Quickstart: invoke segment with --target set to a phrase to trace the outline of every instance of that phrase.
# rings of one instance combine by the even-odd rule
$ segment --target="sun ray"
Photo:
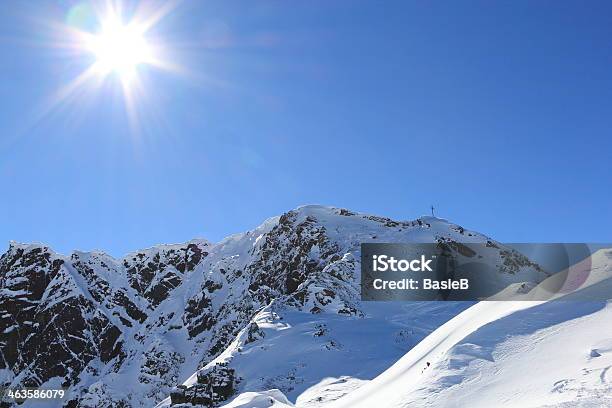
[[[95,68],[91,66],[84,71],[70,82],[62,87],[54,94],[43,108],[39,116],[42,118],[58,107],[67,102],[74,97],[77,92],[84,91],[88,88],[96,89],[100,86],[101,82],[97,75]]]
[[[178,6],[179,2],[178,0],[170,0],[165,2],[148,16],[146,19],[142,19],[139,23],[143,30],[148,31],[158,23]],[[148,14],[145,7],[148,3],[143,2],[138,5],[138,11],[134,14],[143,16]]]
[[[171,61],[163,55],[163,45],[149,37],[150,31],[177,6],[178,0],[172,0],[156,4],[143,1],[138,3],[134,10],[127,10],[122,1],[116,0],[103,0],[96,2],[78,3],[72,8],[81,7],[76,11],[68,13],[67,22],[62,24],[45,21],[53,36],[49,42],[49,46],[66,51],[73,61],[87,62],[87,66],[71,80],[51,96],[47,103],[42,106],[37,122],[58,108],[85,95],[93,95],[102,88],[112,87],[113,82],[119,86],[129,127],[135,134],[141,125],[141,104],[146,103],[147,96],[147,84],[143,83],[144,77],[141,75],[152,68],[181,75],[185,70],[179,65]],[[86,19],[90,24],[85,24]]]

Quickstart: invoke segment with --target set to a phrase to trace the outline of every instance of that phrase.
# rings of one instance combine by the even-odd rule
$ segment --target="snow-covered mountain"
[[[518,253],[485,236],[437,218],[424,217],[411,221],[399,221],[329,207],[305,206],[268,220],[254,230],[229,237],[217,244],[198,239],[184,244],[158,246],[115,259],[101,252],[77,252],[65,257],[42,245],[12,243],[0,260],[0,385],[12,387],[70,387],[69,396],[60,404],[52,402],[47,406],[88,407],[132,407],[212,405],[244,406],[297,405],[309,408],[347,399],[392,365],[449,319],[475,313],[468,302],[360,302],[360,244],[366,242],[488,242],[485,255],[497,259],[500,273],[519,283],[524,273],[542,273],[541,269]]]

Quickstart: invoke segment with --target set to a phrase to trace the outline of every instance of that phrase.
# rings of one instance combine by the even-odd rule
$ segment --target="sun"
[[[143,115],[154,116],[154,100],[148,92],[155,87],[148,81],[160,79],[159,73],[163,72],[182,75],[186,72],[182,66],[176,64],[176,54],[171,58],[172,52],[168,49],[169,43],[158,25],[178,4],[178,0],[77,0],[67,12],[65,22],[59,24],[51,23],[53,41],[49,43],[52,47],[68,51],[65,55],[70,57],[70,62],[83,68],[48,98],[40,113],[41,118],[56,109],[79,109],[82,101],[89,100],[96,95],[112,95],[119,89],[123,97],[123,107],[127,115],[130,125],[137,129]],[[114,99],[104,99],[116,103]]]
[[[100,75],[105,76],[112,73],[117,74],[122,82],[130,82],[136,75],[137,68],[141,65],[156,63],[152,45],[147,41],[145,29],[135,24],[123,24],[118,16],[110,15],[101,24],[101,30],[87,39],[86,47],[93,55],[95,59],[93,69]]]

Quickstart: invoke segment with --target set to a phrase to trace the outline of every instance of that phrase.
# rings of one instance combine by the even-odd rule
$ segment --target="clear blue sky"
[[[174,73],[150,67],[142,68],[143,92],[138,101],[141,123],[137,129],[129,125],[117,78],[107,77],[104,88],[83,94],[44,112],[48,98],[82,71],[87,61],[52,45],[63,40],[47,23],[64,24],[77,1],[25,2],[14,0],[0,3],[0,243],[8,240],[45,242],[59,251],[103,249],[116,256],[157,243],[182,242],[198,236],[214,240],[255,227],[266,218],[307,203],[339,206],[398,219],[412,219],[428,212],[432,202],[444,218],[508,242],[612,242],[612,3],[605,1],[439,1],[183,1],[154,28],[154,34],[185,73]]]

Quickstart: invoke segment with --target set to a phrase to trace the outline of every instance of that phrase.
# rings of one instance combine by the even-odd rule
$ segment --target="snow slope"
[[[612,406],[612,303],[608,301],[585,301],[585,293],[596,294],[598,298],[612,298],[612,249],[597,251],[590,260],[591,275],[582,281],[581,289],[554,301],[542,302],[527,301],[481,302],[460,314],[436,330],[381,375],[345,397],[324,407],[328,408],[403,407],[487,407],[496,406],[519,407]],[[582,270],[578,267],[574,276],[579,277]]]

